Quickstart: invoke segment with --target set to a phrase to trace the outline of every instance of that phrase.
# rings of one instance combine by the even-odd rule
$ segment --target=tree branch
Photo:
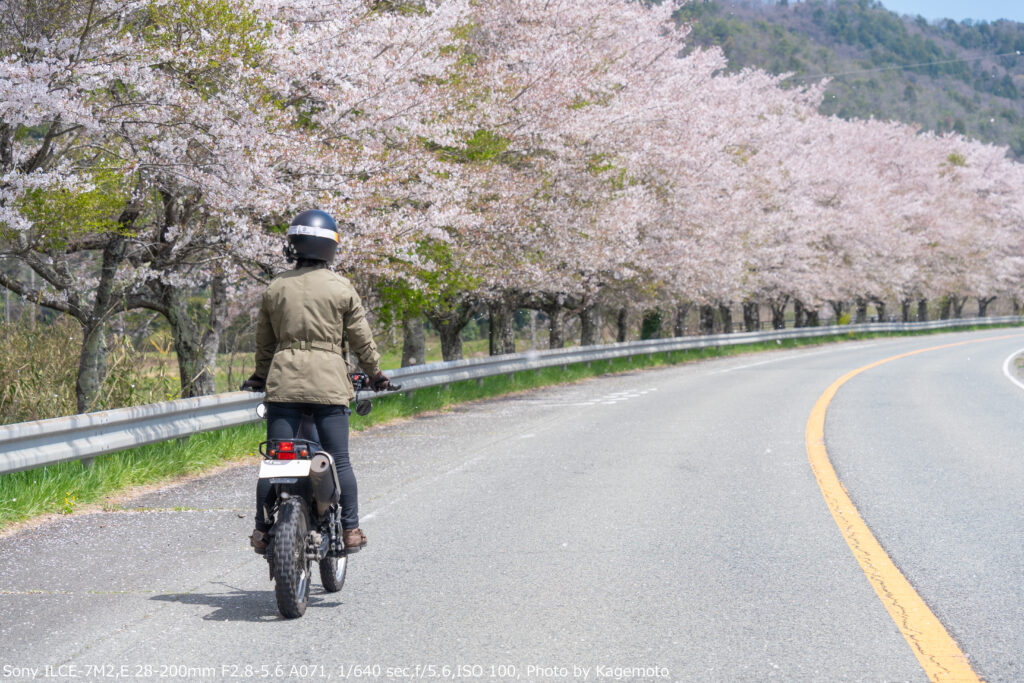
[[[29,285],[20,279],[12,277],[0,270],[0,285],[20,296],[24,299],[46,307],[66,313],[82,321],[81,310],[69,303],[56,300],[44,295],[41,289],[37,288],[33,290]]]
[[[43,140],[36,152],[28,161],[19,165],[19,171],[24,174],[31,173],[43,165],[49,155],[52,143],[59,133],[58,130],[62,119],[59,115],[48,128]]]

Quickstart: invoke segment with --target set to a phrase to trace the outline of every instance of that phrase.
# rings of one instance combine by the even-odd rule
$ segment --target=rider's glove
[[[378,373],[372,377],[370,381],[372,390],[375,392],[385,391],[391,388],[391,384],[389,378],[381,372]]]
[[[243,382],[240,389],[243,391],[264,392],[266,386],[265,379],[257,377],[255,374]]]

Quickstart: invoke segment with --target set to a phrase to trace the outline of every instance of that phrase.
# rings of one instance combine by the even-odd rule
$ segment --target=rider
[[[337,250],[339,235],[335,220],[323,210],[307,210],[294,217],[288,230],[285,254],[289,262],[295,262],[295,268],[275,277],[262,296],[256,332],[255,372],[241,387],[266,392],[267,440],[286,440],[296,437],[304,415],[312,415],[323,448],[333,457],[341,489],[340,496],[344,547],[351,548],[365,546],[367,537],[358,527],[357,485],[348,454],[349,403],[355,396],[342,346],[346,339],[363,370],[369,375],[374,392],[390,388],[390,383],[379,367],[379,356],[359,297],[350,281],[327,268]],[[257,493],[255,528],[250,540],[257,552],[265,551],[269,538],[262,503],[270,488],[261,480]]]

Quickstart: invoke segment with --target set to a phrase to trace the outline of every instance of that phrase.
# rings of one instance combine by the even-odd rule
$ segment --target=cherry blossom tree
[[[106,322],[118,311],[145,308],[163,315],[173,333],[183,396],[210,392],[221,334],[236,309],[284,266],[283,230],[294,212],[314,206],[328,210],[345,226],[336,266],[358,281],[383,323],[407,325],[424,314],[440,333],[444,359],[461,357],[460,333],[474,312],[488,308],[493,354],[515,350],[512,316],[522,306],[546,312],[551,348],[565,344],[568,316],[581,315],[583,344],[599,341],[599,309],[615,308],[622,338],[631,310],[669,311],[677,335],[695,306],[705,331],[732,328],[732,306],[742,303],[746,328],[759,326],[762,305],[780,327],[791,303],[799,324],[814,324],[824,306],[865,319],[871,303],[884,318],[886,302],[898,301],[907,320],[912,303],[942,298],[957,315],[968,296],[977,298],[982,316],[993,298],[1021,291],[1022,168],[1000,148],[887,122],[841,120],[817,114],[823,85],[783,89],[781,79],[756,70],[727,74],[721,50],[684,50],[689,27],[672,19],[675,7],[622,0],[525,0],[406,2],[291,0],[6,0],[0,22],[0,254],[29,266],[43,284],[36,286],[6,269],[0,285],[79,320],[84,330],[78,392],[80,411],[92,406],[103,379]]]
[[[76,394],[80,412],[93,406],[105,373],[105,322],[114,311],[121,310],[125,286],[119,277],[129,238],[141,213],[136,197],[140,181],[136,168],[122,156],[118,138],[108,129],[110,72],[118,58],[110,45],[128,3],[107,1],[81,3],[56,0],[41,3],[16,1],[4,2],[0,18],[0,158],[0,233],[3,256],[20,259],[40,277],[40,285],[6,272],[0,275],[1,284],[27,299],[73,316],[84,328]]]
[[[169,1],[92,3],[87,11],[70,9],[8,62],[7,90],[42,104],[15,112],[13,94],[3,122],[8,148],[33,125],[46,130],[37,150],[11,152],[4,181],[3,219],[15,251],[45,277],[49,290],[31,293],[19,282],[4,284],[66,312],[79,312],[81,304],[63,305],[63,299],[81,299],[83,283],[60,261],[79,251],[106,249],[101,272],[111,284],[93,288],[103,299],[88,316],[82,375],[93,388],[102,376],[102,327],[113,306],[150,308],[164,315],[172,327],[184,395],[212,392],[212,374],[229,286],[240,284],[241,264],[263,261],[282,241],[260,230],[301,206],[320,205],[341,213],[348,186],[359,185],[364,198],[375,196],[392,166],[384,163],[395,148],[392,132],[406,125],[414,136],[416,118],[402,116],[414,105],[418,79],[437,71],[440,38],[458,17],[459,6],[427,16],[378,11],[372,3],[254,3],[214,0]],[[37,239],[45,216],[52,226],[69,217],[57,200],[73,192],[79,204],[96,194],[115,205],[98,207],[107,221],[88,234],[89,240],[67,243],[68,225],[58,224],[56,248]],[[405,228],[391,213],[389,220],[363,226],[364,243],[350,244],[346,254],[394,243]],[[191,294],[207,290],[207,310],[198,315],[187,306]],[[96,175],[127,188],[93,190]],[[89,403],[89,390],[81,391],[80,407]],[[24,34],[23,27],[11,25],[10,34]],[[68,144],[58,151],[55,141],[68,138]],[[324,60],[325,52],[349,58]]]

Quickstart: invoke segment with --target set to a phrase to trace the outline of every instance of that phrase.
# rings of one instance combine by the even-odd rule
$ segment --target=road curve
[[[1024,391],[1002,373],[1006,357],[1024,346],[1024,333],[992,331],[860,342],[748,356],[628,374],[481,402],[371,430],[352,439],[369,548],[353,558],[344,591],[328,595],[315,586],[307,614],[289,622],[278,617],[264,561],[248,550],[254,466],[241,467],[137,498],[120,510],[69,516],[0,540],[0,679],[175,680],[457,678],[472,680],[927,680],[927,676],[842,538],[809,464],[804,437],[810,411],[827,387],[850,370],[908,351],[966,340],[988,340],[911,356],[868,370],[842,386],[828,408],[824,434],[830,460],[871,532],[963,650],[975,672],[990,682],[1024,680],[1024,461],[1022,457]]]

